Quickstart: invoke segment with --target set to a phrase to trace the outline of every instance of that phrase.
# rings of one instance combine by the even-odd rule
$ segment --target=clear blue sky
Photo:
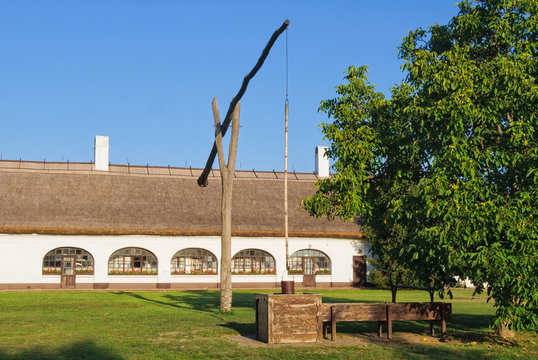
[[[93,139],[95,135],[110,135],[110,162],[116,164],[162,165],[204,167],[213,141],[213,121],[210,103],[213,97],[218,97],[222,117],[239,88],[243,78],[252,68],[273,31],[289,18],[289,169],[304,172],[314,171],[314,146],[325,144],[318,126],[327,116],[317,111],[321,100],[335,97],[335,87],[342,82],[343,73],[349,65],[370,65],[370,80],[386,93],[391,86],[403,78],[396,48],[409,30],[439,23],[444,24],[457,13],[456,0],[366,1],[202,1],[102,0],[70,1],[0,0],[0,152],[3,159],[85,162],[93,161]],[[237,162],[237,169],[283,170],[285,77],[285,38],[283,33],[273,48],[264,65],[253,80],[241,102],[241,124]]]

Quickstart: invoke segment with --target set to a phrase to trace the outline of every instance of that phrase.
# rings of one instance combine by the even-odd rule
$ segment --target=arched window
[[[264,251],[255,249],[247,249],[239,252],[232,258],[232,274],[276,274],[276,270],[275,261],[272,255]]]
[[[321,251],[310,249],[305,249],[294,252],[290,257],[289,272],[291,274],[331,274],[331,263],[329,257]]]
[[[141,248],[124,248],[113,253],[108,260],[108,271],[109,275],[157,275],[157,257],[149,251]]]
[[[63,260],[64,257],[75,258],[75,273],[81,275],[94,275],[94,260],[92,255],[83,249],[71,247],[63,247],[61,248],[57,248],[47,253],[43,258],[42,273],[46,275],[60,275],[62,271],[61,270],[64,263]]]
[[[197,248],[187,248],[189,249],[184,249],[178,252],[172,257],[171,266],[171,275],[181,275],[186,274],[190,275],[213,274],[218,274],[218,265],[217,258],[210,252],[206,250]]]

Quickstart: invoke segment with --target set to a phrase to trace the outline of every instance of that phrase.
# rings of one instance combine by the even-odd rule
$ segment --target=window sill
[[[42,274],[42,277],[61,277],[61,274]],[[76,274],[76,277],[94,277],[94,274]]]
[[[117,277],[153,277],[157,278],[158,276],[158,274],[108,274],[108,276]]]
[[[270,274],[256,273],[247,273],[241,274],[239,273],[235,274],[233,273],[230,275],[235,276],[274,276],[278,274],[274,273]]]

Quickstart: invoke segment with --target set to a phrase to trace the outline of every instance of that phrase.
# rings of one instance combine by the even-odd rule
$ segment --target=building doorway
[[[63,255],[61,262],[61,288],[75,288],[76,284],[76,259],[74,255]]]
[[[48,252],[43,258],[42,269],[42,274],[46,276],[56,276],[60,277],[60,288],[75,288],[76,284],[76,275],[93,276],[94,272],[94,263],[93,256],[83,249],[72,247],[61,247]]]
[[[367,285],[367,281],[366,274],[367,276],[366,256],[353,256],[353,287],[361,287]]]

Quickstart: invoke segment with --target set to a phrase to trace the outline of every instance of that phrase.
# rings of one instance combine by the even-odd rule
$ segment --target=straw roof
[[[206,188],[199,187],[196,182],[200,169],[112,166],[110,172],[92,171],[91,164],[48,163],[32,162],[0,161],[0,232],[10,233],[89,234],[145,234],[168,235],[219,235],[221,226],[220,207],[221,186],[218,171],[213,171]],[[233,194],[233,231],[236,236],[283,236],[284,218],[283,173],[249,171],[236,173]],[[314,193],[315,174],[293,174],[289,175],[289,222],[290,236],[361,238],[360,226],[353,222],[329,221],[324,218],[312,218],[299,206],[303,199]]]

